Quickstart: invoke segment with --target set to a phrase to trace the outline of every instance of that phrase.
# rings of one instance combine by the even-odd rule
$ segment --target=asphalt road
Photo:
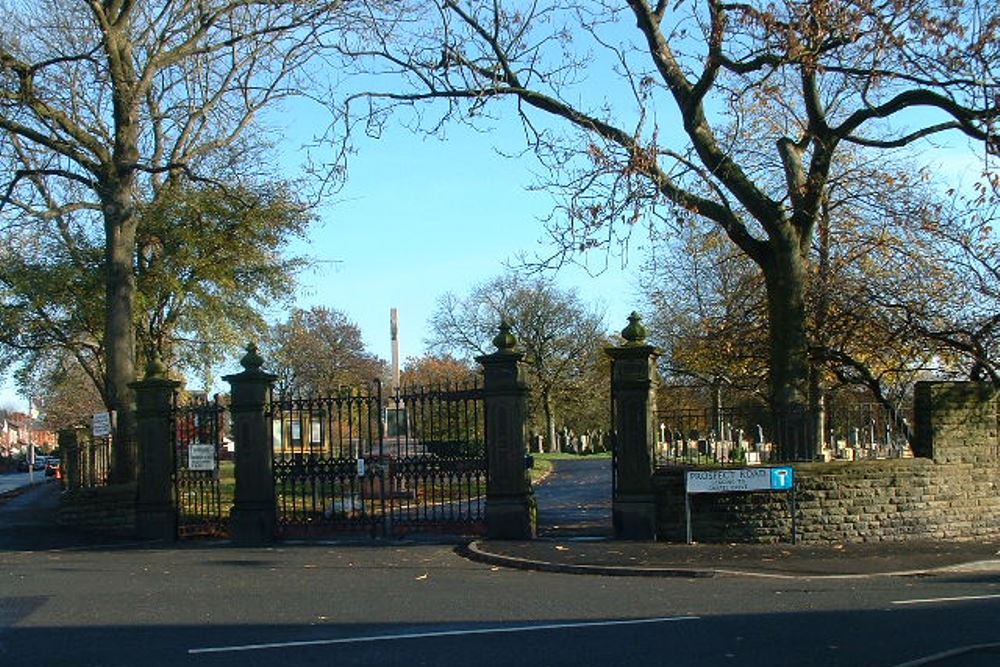
[[[0,540],[0,665],[116,666],[395,665],[436,667],[666,665],[671,667],[762,666],[896,667],[929,664],[941,667],[996,667],[1000,662],[998,648],[987,648],[921,663],[911,662],[969,646],[1000,644],[1000,572],[986,571],[930,576],[836,580],[721,577],[702,579],[597,577],[518,571],[475,563],[459,557],[451,545],[409,543],[297,545],[253,549],[214,545],[156,548],[145,545],[91,545],[86,548],[29,548],[20,540]],[[21,497],[19,506],[0,508],[0,537],[41,523],[47,512],[28,507],[34,494],[46,500],[44,488]]]
[[[1000,642],[1000,576],[996,573],[841,581],[728,578],[680,580],[595,577],[525,572],[481,565],[459,558],[448,545],[330,545],[251,549],[212,547],[158,550],[121,548],[0,553],[0,665],[284,665],[574,665],[666,664],[673,667],[799,665],[894,667],[919,658],[964,646]],[[957,667],[1000,664],[996,650],[934,664]]]

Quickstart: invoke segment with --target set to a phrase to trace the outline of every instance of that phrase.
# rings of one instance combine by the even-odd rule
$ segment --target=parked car
[[[59,473],[60,463],[60,459],[55,457],[49,457],[46,462],[45,467],[45,476],[49,477],[53,476],[60,477]]]
[[[41,471],[45,470],[48,457],[42,456],[36,456],[33,464],[29,463],[28,458],[20,459],[17,464],[17,472]]]

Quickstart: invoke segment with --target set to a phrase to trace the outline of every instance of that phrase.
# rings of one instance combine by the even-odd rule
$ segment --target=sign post
[[[795,483],[794,469],[789,466],[775,467],[732,468],[709,470],[690,470],[685,473],[685,506],[686,536],[688,545],[693,542],[692,533],[690,498],[692,494],[714,494],[756,492],[785,492],[790,494],[792,534],[792,545],[797,542]]]

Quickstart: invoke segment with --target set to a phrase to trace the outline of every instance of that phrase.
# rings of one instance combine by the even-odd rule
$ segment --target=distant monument
[[[399,389],[400,383],[399,346],[398,308],[390,308],[390,327],[391,345],[392,367],[392,388],[393,392]]]
[[[407,415],[405,405],[398,401],[400,386],[399,333],[398,308],[390,308],[390,329],[392,362],[391,397],[385,408],[385,425],[386,433],[389,437],[396,438],[407,436]]]

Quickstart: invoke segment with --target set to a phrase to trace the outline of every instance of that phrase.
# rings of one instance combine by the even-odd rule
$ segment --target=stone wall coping
[[[129,499],[134,500],[137,490],[137,483],[133,482],[129,483],[117,484],[103,486],[87,487],[83,487],[65,492],[62,497],[62,505],[72,504],[75,501],[87,501],[98,498],[121,499]]]
[[[944,463],[925,458],[913,458],[909,459],[881,459],[858,461],[800,462],[765,464],[751,466],[743,465],[719,466],[704,466],[677,464],[659,467],[656,472],[670,474],[677,471],[698,470],[715,470],[753,468],[784,467],[792,467],[798,472],[809,474],[838,473],[853,471],[896,469],[929,468],[936,466],[950,466],[967,465],[959,462],[951,463]]]

